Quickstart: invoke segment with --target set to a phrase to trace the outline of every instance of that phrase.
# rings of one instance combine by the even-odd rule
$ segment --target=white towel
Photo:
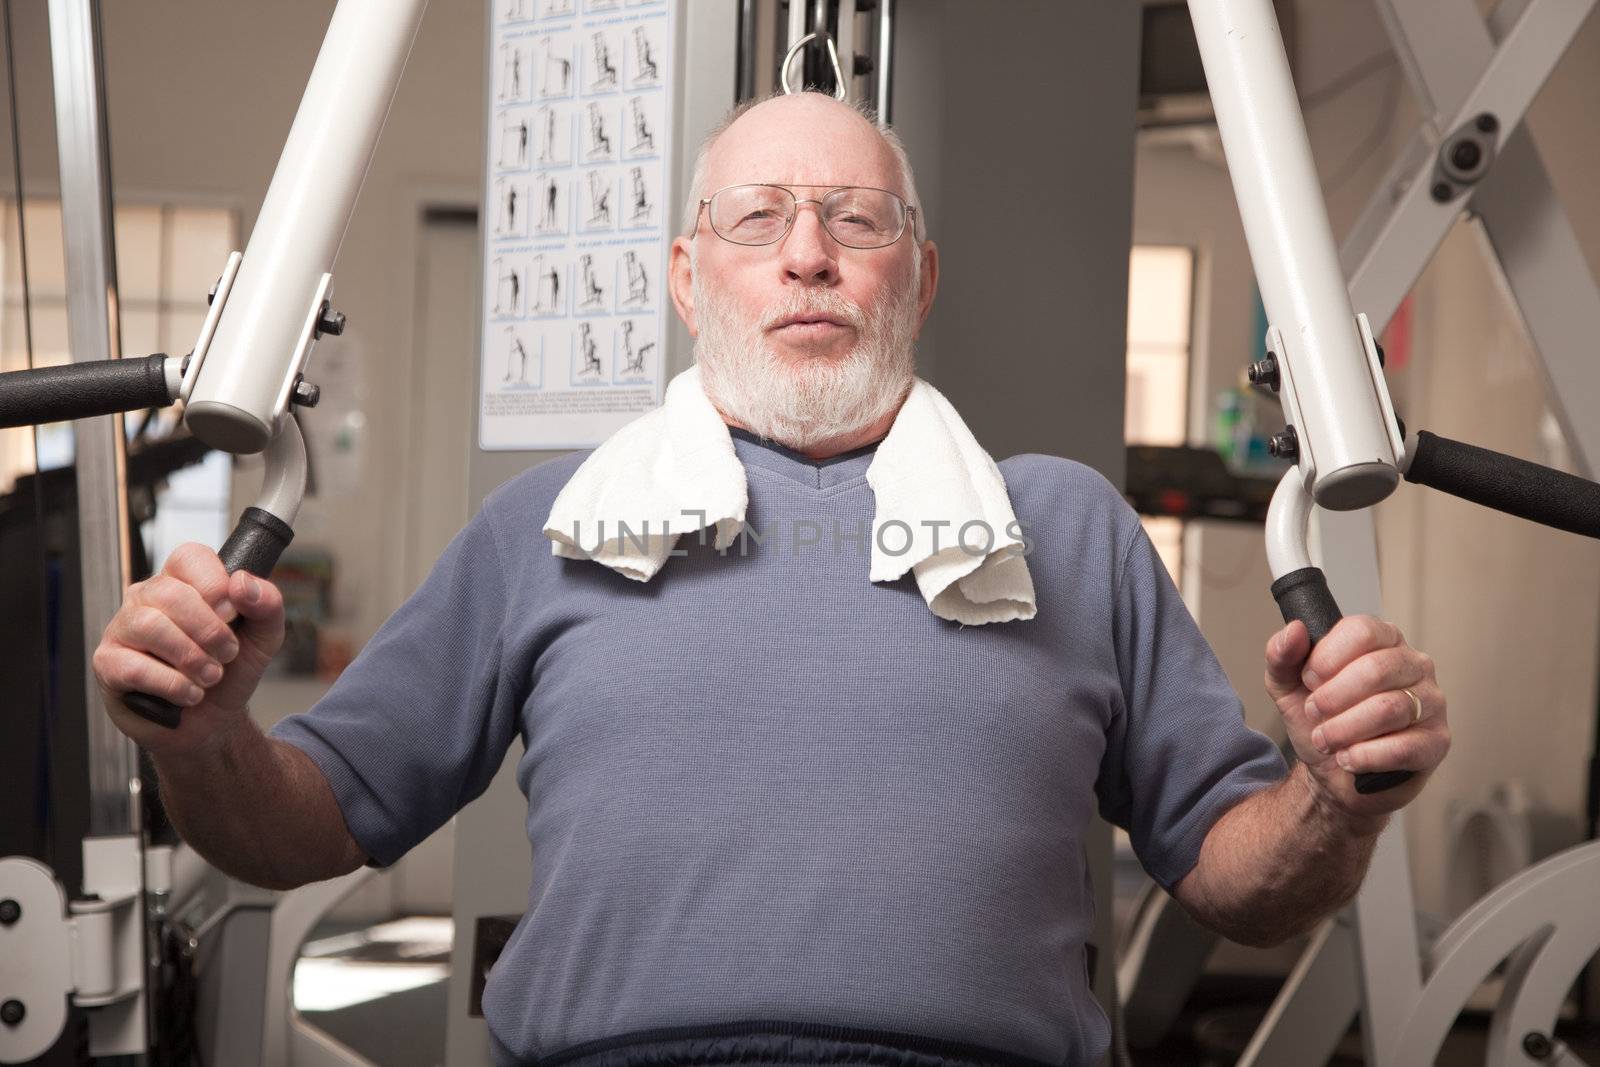
[[[944,396],[919,376],[865,473],[875,496],[869,582],[893,581],[912,570],[924,600],[938,617],[970,625],[1035,617],[1035,594],[1023,553],[1025,546],[999,469]],[[634,580],[648,581],[660,570],[681,535],[714,528],[713,546],[726,550],[744,528],[748,497],[746,477],[725,423],[703,391],[697,365],[677,375],[668,385],[664,404],[618,429],[583,462],[555,499],[544,529],[556,556],[594,560]]]

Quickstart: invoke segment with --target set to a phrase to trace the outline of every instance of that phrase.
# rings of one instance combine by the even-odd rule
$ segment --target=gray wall
[[[1040,451],[1081,460],[1122,484],[1127,259],[1130,236],[1139,25],[1137,4],[1065,4],[1052,0],[1014,0],[1005,4],[903,3],[896,8],[906,25],[899,43],[893,118],[905,136],[928,209],[931,235],[941,249],[942,285],[927,331],[928,377],[955,405],[993,457]]]

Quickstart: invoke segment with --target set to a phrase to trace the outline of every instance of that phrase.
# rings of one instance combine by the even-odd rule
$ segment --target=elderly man
[[[498,1063],[634,1064],[675,1062],[1092,1063],[1108,1046],[1109,1026],[1089,990],[1085,964],[1092,900],[1081,840],[1095,810],[1128,829],[1144,867],[1198,919],[1240,942],[1267,946],[1302,931],[1354,894],[1385,819],[1416,795],[1449,746],[1444,704],[1430,661],[1383,621],[1349,617],[1311,652],[1303,625],[1285,627],[1266,644],[1266,681],[1299,759],[1289,771],[1268,739],[1244,727],[1239,704],[1130,509],[1098,474],[1060,457],[974,458],[958,414],[914,374],[913,344],[938,288],[939,251],[923,237],[910,169],[897,139],[832,99],[805,93],[742,110],[701,149],[685,234],[672,247],[670,292],[696,343],[697,365],[669,387],[667,402],[595,450],[541,464],[499,489],[319,705],[261,735],[244,705],[282,638],[281,600],[270,583],[224,573],[213,553],[186,545],[154,579],[133,588],[94,658],[114,721],[154,755],[169,809],[186,838],[221,868],[254,883],[285,888],[398,858],[484,789],[516,736],[534,860],[530,906],[488,980],[484,1006]],[[934,594],[925,581],[942,556],[868,580],[866,535],[826,543],[795,529],[867,529],[909,478],[945,476],[961,455],[990,515],[1013,515],[1028,547],[961,568],[990,582]],[[578,485],[643,501],[699,460],[737,480],[728,517],[702,514],[697,537],[660,538],[627,569],[621,540],[588,545],[554,520]],[[182,726],[169,734],[127,713],[116,696],[140,688],[187,706]],[[1416,770],[1410,783],[1372,796],[1353,791],[1352,771]],[[237,612],[247,618],[236,642],[225,623]],[[967,448],[918,453],[919,440]]]

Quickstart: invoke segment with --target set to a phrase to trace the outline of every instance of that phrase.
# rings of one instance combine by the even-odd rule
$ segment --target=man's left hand
[[[1378,819],[1398,809],[1417,796],[1450,747],[1445,698],[1436,681],[1433,659],[1408,645],[1395,625],[1370,616],[1357,615],[1343,618],[1312,650],[1306,626],[1297,620],[1272,636],[1266,647],[1265,687],[1284,718],[1293,748],[1325,800],[1360,823]],[[1385,791],[1364,795],[1355,791],[1355,773],[1413,770],[1411,780]],[[1420,701],[1421,716],[1406,689]]]

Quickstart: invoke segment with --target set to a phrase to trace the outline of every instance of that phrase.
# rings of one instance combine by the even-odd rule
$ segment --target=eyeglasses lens
[[[760,245],[775,243],[785,235],[797,209],[795,196],[787,189],[766,185],[745,185],[719,190],[709,204],[712,227],[720,237],[737,244]],[[891,244],[901,236],[905,222],[905,208],[897,196],[881,190],[850,187],[832,190],[823,198],[820,211],[825,228],[840,244],[856,248],[875,248]]]

